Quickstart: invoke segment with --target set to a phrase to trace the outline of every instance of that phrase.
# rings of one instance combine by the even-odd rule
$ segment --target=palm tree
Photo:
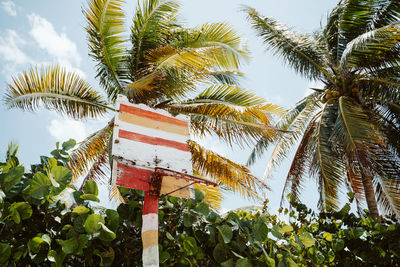
[[[297,199],[307,173],[316,179],[319,189],[321,207],[338,208],[338,189],[345,184],[354,193],[358,202],[365,197],[371,216],[378,217],[378,203],[383,213],[395,213],[400,216],[400,104],[400,45],[400,2],[396,0],[341,0],[328,16],[326,25],[312,35],[295,32],[272,18],[263,17],[251,8],[244,8],[253,27],[266,45],[283,59],[291,68],[302,76],[320,83],[322,88],[312,88],[315,92],[302,99],[283,115],[276,126],[289,131],[280,138],[273,151],[264,176],[268,176],[272,168],[280,163],[294,145],[299,143],[286,180],[282,197],[288,191]],[[270,142],[264,138],[260,138],[249,159],[249,165],[263,153]]]
[[[91,0],[88,7],[83,11],[86,17],[90,56],[97,62],[96,69],[101,91],[96,90],[77,75],[59,66],[52,66],[40,69],[34,68],[14,78],[6,95],[5,101],[8,107],[34,111],[42,105],[46,108],[76,119],[97,118],[113,112],[117,94],[125,94],[132,103],[143,103],[152,107],[161,108],[175,114],[185,114],[191,117],[192,134],[196,137],[212,135],[224,140],[230,145],[234,144],[245,145],[260,137],[270,140],[276,136],[276,132],[270,125],[271,115],[281,111],[278,106],[268,104],[261,98],[238,87],[238,81],[241,75],[238,71],[240,64],[248,58],[248,52],[238,34],[226,23],[210,23],[192,28],[184,28],[177,19],[179,5],[175,1],[165,0],[145,0],[137,7],[130,30],[130,42],[124,36],[124,23],[123,0]],[[255,199],[258,190],[266,188],[265,184],[252,175],[246,167],[235,163],[191,141],[190,148],[193,154],[193,164],[197,174],[209,176],[229,189]],[[70,166],[76,178],[86,174],[85,181],[94,179],[102,181],[109,180],[109,145],[112,134],[113,119],[106,126],[88,137],[75,149],[71,156]],[[218,202],[218,195],[209,194],[210,199]],[[114,188],[111,195],[116,196],[119,192]],[[199,87],[206,89],[196,95]]]

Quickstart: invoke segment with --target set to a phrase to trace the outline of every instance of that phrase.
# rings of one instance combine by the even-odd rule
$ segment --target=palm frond
[[[280,135],[280,138],[273,151],[264,173],[264,177],[266,178],[270,176],[273,169],[281,163],[283,159],[287,158],[288,153],[296,143],[302,135],[309,122],[317,112],[320,107],[319,102],[312,98],[306,98],[302,101],[301,101],[284,116],[280,120],[277,124],[283,126],[277,128],[281,129],[286,130],[289,132]]]
[[[330,62],[332,62],[335,66],[340,59],[340,58],[338,54],[339,38],[339,23],[341,15],[343,9],[342,0],[340,0],[338,3],[329,14],[327,19],[327,23],[323,30],[323,33],[325,41],[327,45],[329,55]]]
[[[183,29],[175,33],[177,37],[177,42],[173,45],[184,48],[198,49],[202,48],[206,56],[214,59],[218,66],[222,67],[222,69],[235,70],[240,66],[241,60],[249,60],[248,50],[237,32],[227,23],[207,23],[191,29]],[[210,49],[204,49],[206,48],[212,48]]]
[[[179,5],[176,1],[151,0],[144,1],[142,5],[138,4],[133,20],[133,25],[131,28],[131,37],[132,49],[131,49],[129,62],[130,62],[131,79],[135,81],[144,75],[142,73],[144,68],[147,68],[147,61],[146,57],[149,50],[153,50],[161,46],[167,45],[167,41],[170,30],[173,30]]]
[[[343,146],[345,150],[351,153],[357,153],[358,150],[365,152],[370,152],[384,143],[383,139],[378,133],[378,129],[371,124],[369,117],[358,104],[347,97],[344,96],[339,98],[339,113],[338,118],[333,135],[337,137],[337,142],[343,142]]]
[[[380,28],[387,25],[395,23],[400,20],[400,2],[396,0],[380,0],[382,1],[378,1],[378,10],[375,17],[373,22],[371,28]]]
[[[83,181],[81,185],[80,190],[82,190],[87,182],[90,181],[95,181],[101,184],[106,184],[109,182],[111,173],[110,166],[109,158],[108,154],[109,150],[109,143],[107,143],[103,148],[99,155],[97,157],[95,161],[90,168]]]
[[[204,202],[210,205],[214,208],[218,210],[219,210],[222,204],[223,198],[222,192],[221,192],[219,187],[208,186],[203,184],[195,184],[195,188],[201,191],[204,195]]]
[[[342,7],[340,14],[340,18],[338,22],[338,30],[339,28],[338,37],[338,62],[342,57],[342,55],[348,44],[350,42],[355,38],[361,34],[372,29],[370,27],[375,17],[377,11],[375,1],[363,0],[346,0],[341,3],[339,3]]]
[[[374,183],[376,190],[375,194],[378,202],[384,214],[385,215],[395,214],[400,217],[400,183],[398,180],[384,179],[374,179]]]
[[[333,82],[331,75],[326,69],[327,61],[319,47],[311,37],[305,34],[296,33],[272,18],[262,18],[254,9],[247,7],[245,10],[253,27],[257,32],[258,36],[262,37],[264,42],[268,47],[285,60],[285,62],[297,72],[310,79],[315,79],[325,77]]]
[[[213,179],[214,181],[227,187],[231,191],[240,193],[244,197],[251,199],[255,199],[260,198],[258,194],[269,188],[261,181],[258,178],[251,174],[250,170],[245,167],[219,155],[213,151],[205,149],[194,141],[189,141],[189,145],[192,155],[193,168],[198,172]]]
[[[345,172],[344,165],[338,152],[333,149],[330,141],[337,118],[338,108],[338,102],[334,99],[327,102],[321,113],[320,120],[318,127],[317,134],[316,151],[318,162],[318,174],[324,182],[323,184],[324,190],[324,201],[328,207],[337,209],[339,204],[338,197],[338,186],[344,182],[343,178],[343,173]]]
[[[210,71],[210,72],[203,74],[207,77],[206,79],[218,84],[236,85],[236,86],[240,87],[240,79],[243,75],[242,73],[235,71]]]
[[[291,124],[298,114],[300,112],[305,108],[309,98],[307,97],[301,100],[295,104],[292,108],[286,111],[279,119],[275,125],[276,128],[284,130],[287,130]],[[249,166],[253,165],[257,159],[261,157],[264,154],[271,143],[269,139],[262,137],[262,138],[258,140],[253,149],[247,161],[246,165]]]
[[[347,181],[346,181],[349,186],[351,190],[355,195],[355,197],[357,201],[357,203],[359,203],[364,199],[365,193],[360,170],[360,166],[356,160],[350,160],[348,157],[346,161],[345,160],[347,172]]]
[[[107,126],[94,133],[78,144],[78,147],[72,152],[70,156],[70,160],[68,166],[73,173],[73,183],[79,177],[89,171],[91,166],[105,150],[108,145],[110,137],[112,136],[112,131],[114,123],[114,120],[111,120]]]
[[[97,61],[97,76],[100,80],[100,83],[104,88],[110,100],[114,101],[117,94],[121,92],[125,85],[125,80],[127,77],[127,71],[124,66],[124,62],[126,55],[125,37],[123,36],[125,15],[122,8],[123,0],[90,0],[88,8],[83,11],[87,21],[86,29],[88,36],[90,56]]]
[[[311,121],[304,132],[303,137],[299,145],[295,154],[287,176],[284,187],[282,193],[280,205],[282,205],[285,199],[286,194],[290,192],[292,197],[297,200],[299,199],[299,192],[302,188],[304,176],[307,170],[307,163],[311,157],[312,152],[310,148],[315,141],[313,141],[316,129],[317,128],[316,118]]]
[[[365,67],[369,67],[371,61],[375,65],[377,61],[381,64],[385,63],[385,65],[398,66],[398,62],[399,58],[398,53],[399,52],[398,45],[400,41],[400,22],[399,22],[369,31],[358,35],[348,42],[343,52],[340,62],[341,68],[343,69],[350,66],[357,66],[358,68]],[[393,56],[388,57],[387,54],[388,53]],[[389,58],[389,60],[385,59]]]
[[[282,108],[276,105],[270,104],[266,104],[264,98],[257,96],[253,93],[249,91],[240,88],[236,86],[226,85],[221,85],[217,86],[212,86],[207,88],[193,99],[184,102],[190,104],[193,100],[197,103],[205,103],[203,104],[212,103],[223,103],[230,104],[234,106],[248,107],[255,106],[265,106],[265,111],[274,114],[280,114],[283,112]]]
[[[87,118],[96,118],[106,114],[108,110],[113,110],[98,92],[92,89],[90,85],[76,74],[68,71],[58,66],[52,66],[41,69],[33,68],[27,72],[24,72],[18,76],[13,78],[13,83],[8,85],[8,90],[5,96],[5,103],[8,108],[19,108],[23,110],[34,111],[38,110],[41,104],[47,109],[56,111],[62,114],[76,119]]]
[[[121,194],[119,190],[118,186],[110,185],[108,185],[109,193],[109,199],[114,201],[115,202],[119,204],[120,203],[125,203],[125,200]]]
[[[261,98],[255,96],[251,93],[235,87],[226,85],[224,86],[214,86],[207,89],[195,98],[178,103],[171,103],[165,106],[169,112],[178,114],[185,114],[191,116],[191,123],[192,133],[200,137],[205,135],[213,133],[230,144],[234,142],[240,145],[249,144],[254,140],[264,137],[271,140],[277,137],[279,130],[270,126],[271,122],[271,114],[278,114],[283,111],[279,106],[268,104]]]
[[[373,101],[382,105],[386,105],[390,103],[400,103],[400,90],[399,92],[400,84],[400,78],[387,78],[367,77],[363,77],[359,79],[359,83],[360,93],[364,99],[371,99],[373,96]]]

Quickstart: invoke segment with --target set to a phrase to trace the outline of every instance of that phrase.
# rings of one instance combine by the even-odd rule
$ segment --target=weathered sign
[[[189,131],[190,121],[188,117],[183,115],[173,116],[164,110],[158,109],[154,109],[142,104],[131,104],[125,96],[119,95],[116,104],[118,112],[115,118],[115,122],[113,138],[112,154],[114,159],[113,164],[113,178],[116,185],[145,191],[149,191],[149,182],[154,171],[157,167],[171,170],[187,174],[193,174],[192,168],[191,155],[187,142],[190,136]],[[173,191],[178,187],[185,187],[182,192],[177,191],[172,193],[173,196],[190,198],[190,191],[193,191],[193,187],[189,186],[189,181],[178,179],[171,177],[162,180],[161,194],[166,194]]]
[[[113,161],[112,177],[115,185],[145,191],[142,215],[142,223],[143,267],[154,267],[159,266],[158,237],[158,200],[160,196],[165,195],[187,198],[194,198],[193,185],[197,183],[216,184],[192,175],[192,169],[191,154],[188,146],[190,119],[184,115],[174,116],[163,110],[154,109],[142,104],[131,104],[125,96],[119,95],[116,102],[117,110],[114,123],[112,151]]]

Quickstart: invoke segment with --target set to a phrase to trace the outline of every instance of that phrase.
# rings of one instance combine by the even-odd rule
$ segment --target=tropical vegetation
[[[298,102],[282,116],[276,126],[289,131],[281,136],[274,149],[266,171],[265,176],[287,156],[291,148],[298,144],[285,184],[282,199],[288,191],[297,199],[308,175],[315,178],[319,188],[320,206],[337,209],[339,205],[339,190],[343,187],[354,193],[358,204],[365,198],[369,211],[373,217],[379,217],[378,206],[383,214],[400,214],[400,64],[399,44],[400,40],[400,2],[396,0],[341,0],[330,13],[324,26],[319,30],[311,34],[298,33],[272,18],[264,17],[252,8],[246,7],[248,18],[258,35],[271,50],[296,72],[306,78],[319,84],[318,88],[310,88],[315,91]],[[258,142],[249,159],[249,165],[272,143],[263,137]]]
[[[171,197],[165,197],[160,200],[159,218],[160,222],[159,242],[161,266],[346,266],[395,266],[400,264],[400,225],[393,217],[382,221],[369,217],[364,214],[360,217],[350,213],[350,204],[345,204],[340,211],[315,214],[304,205],[291,199],[292,210],[284,209],[279,216],[269,214],[267,204],[247,210],[237,210],[221,216],[205,203],[203,194],[197,190],[195,199],[187,200]],[[39,164],[31,165],[30,172],[21,166],[16,154],[16,147],[9,146],[6,162],[0,163],[0,266],[141,266],[141,235],[143,192],[126,189],[121,190],[127,202],[122,204],[115,210],[92,207],[89,203],[96,201],[98,192],[95,181],[87,181],[83,191],[73,191],[74,200],[67,205],[56,200],[72,178],[72,173],[68,168],[68,153],[76,143],[68,141],[54,149],[51,157],[41,156]],[[354,195],[349,195],[350,202],[354,199]],[[287,216],[285,221],[278,219]]]
[[[57,65],[41,68],[34,68],[14,77],[8,88],[5,99],[8,108],[19,108],[23,110],[34,111],[41,106],[76,119],[95,119],[109,115],[114,115],[115,96],[122,94],[128,97],[131,102],[145,104],[151,107],[164,109],[173,114],[182,114],[190,116],[192,138],[200,138],[209,135],[219,138],[229,145],[237,144],[242,146],[262,137],[270,141],[277,136],[276,131],[271,126],[271,116],[282,111],[278,106],[266,103],[264,99],[239,87],[239,67],[248,57],[248,52],[244,43],[236,32],[226,23],[208,23],[192,28],[183,27],[178,19],[179,3],[168,0],[145,0],[139,3],[134,14],[129,39],[125,35],[124,21],[126,19],[122,0],[91,0],[84,10],[90,55],[96,62],[96,77],[99,81],[99,89],[94,88],[77,74]],[[258,193],[267,187],[252,174],[249,169],[209,150],[192,140],[189,144],[192,154],[193,164],[196,174],[212,178],[221,184],[222,188],[229,189],[251,198],[256,198]],[[90,180],[108,181],[110,174],[109,154],[113,129],[113,118],[105,127],[95,132],[81,142],[71,155],[70,167],[74,175],[73,181],[78,177],[85,175],[85,183]],[[218,194],[215,190],[206,196],[217,205],[220,199]],[[113,197],[119,194],[115,187],[111,192]],[[211,189],[202,187],[203,192]]]

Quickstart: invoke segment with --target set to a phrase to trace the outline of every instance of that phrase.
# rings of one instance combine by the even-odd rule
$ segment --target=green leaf
[[[56,251],[52,250],[51,249],[48,253],[47,259],[51,262],[56,262],[57,258],[57,256],[58,256]]]
[[[333,249],[336,251],[340,251],[344,249],[344,241],[341,239],[336,239],[338,240],[334,240],[333,243]]]
[[[58,163],[56,159],[54,158],[47,158],[47,161],[49,168],[50,169],[58,165]]]
[[[84,233],[86,231],[84,225],[84,224],[86,220],[89,215],[87,213],[85,214],[80,215],[74,219],[73,223],[73,227],[76,232],[80,233]]]
[[[1,264],[6,263],[11,255],[11,248],[8,244],[2,243],[0,243],[0,262]]]
[[[111,229],[111,230],[115,232],[118,228],[119,224],[119,215],[117,211],[111,209],[107,209],[106,211],[107,221],[107,227]]]
[[[80,215],[88,213],[90,210],[89,208],[82,206],[78,206],[74,208],[73,211],[73,212],[78,214]]]
[[[7,192],[16,184],[20,181],[25,171],[23,166],[16,166],[18,167],[11,168],[8,172],[0,174],[0,182],[2,182],[4,191]]]
[[[359,238],[364,234],[365,230],[361,227],[357,227],[355,228],[351,228],[351,231],[355,239],[358,239]]]
[[[195,200],[199,202],[203,201],[204,197],[204,195],[200,190],[196,189],[195,190]]]
[[[58,244],[60,244],[62,247],[62,251],[66,254],[70,254],[74,253],[80,255],[83,253],[83,247],[87,244],[88,240],[86,236],[87,235],[81,234],[78,237],[76,236],[67,240],[62,240],[58,239],[56,240]]]
[[[62,264],[65,257],[65,254],[62,252],[59,253],[61,254],[56,254],[58,253],[54,250],[50,250],[47,256],[47,259],[51,262],[53,262],[51,266],[54,267],[62,267]]]
[[[82,193],[84,192],[78,191],[74,191],[72,194],[74,198],[75,201],[78,205],[83,203],[85,201],[79,197],[84,194]]]
[[[51,243],[51,239],[49,235],[47,234],[38,234],[38,236],[42,238],[42,240],[48,244],[50,247]]]
[[[268,256],[269,255],[265,253],[264,255],[265,257],[265,263],[266,263],[268,267],[274,267],[276,266],[275,261],[274,259]]]
[[[67,185],[71,182],[72,176],[72,172],[68,169],[62,166],[56,166],[52,168],[51,167],[51,172],[52,176],[56,183],[54,183],[52,188],[51,189],[53,194],[57,195],[58,194],[65,189]]]
[[[100,230],[100,234],[99,238],[104,241],[111,241],[115,239],[116,238],[116,234],[106,227],[107,226],[103,224],[105,223],[100,222],[99,223],[101,226]]]
[[[98,199],[96,195],[90,194],[84,194],[79,197],[84,200],[88,200],[98,202],[100,202],[100,200]]]
[[[303,232],[305,233],[302,233],[299,237],[301,241],[304,245],[307,248],[312,246],[315,245],[315,240],[311,234],[307,232]]]
[[[215,223],[219,218],[220,220],[220,215],[217,213],[213,211],[211,211],[207,217],[207,221],[212,222],[210,223]]]
[[[195,210],[205,216],[207,216],[209,214],[210,210],[208,205],[202,202],[198,204],[197,204],[195,208]]]
[[[29,180],[30,188],[30,194],[33,198],[40,199],[44,198],[44,197],[48,196],[48,195],[50,191],[51,181],[45,174],[39,172],[35,174],[33,178]]]
[[[221,225],[223,226],[219,226],[216,228],[220,231],[219,232],[223,238],[223,239],[225,243],[229,243],[231,240],[233,236],[232,228],[227,225]]]
[[[67,240],[62,240],[58,239],[56,240],[58,244],[62,247],[62,251],[66,254],[70,254],[77,250],[79,245],[76,238],[72,238]]]
[[[167,251],[163,251],[160,256],[160,263],[162,264],[166,262],[170,257],[170,255]]]
[[[223,262],[223,261],[227,260],[228,256],[227,252],[222,244],[218,243],[215,247],[213,251],[213,256],[215,260],[219,263]]]
[[[221,267],[232,267],[234,263],[234,260],[232,259],[230,259],[221,263]]]
[[[242,258],[244,259],[240,259],[236,262],[235,267],[252,267],[252,265],[250,261],[251,260],[246,259],[248,258]]]
[[[198,250],[197,243],[194,237],[189,237],[191,236],[187,237],[186,237],[183,242],[183,246],[186,251],[188,255],[192,255],[196,254]]]
[[[91,181],[86,182],[86,183],[84,187],[84,192],[87,194],[92,194],[96,196],[98,196],[98,189],[97,185],[95,181],[89,180]]]
[[[293,227],[290,225],[283,225],[279,230],[280,233],[285,233],[293,231]]]
[[[29,239],[28,246],[29,250],[34,254],[38,253],[40,251],[40,247],[43,242],[44,244],[44,240],[42,238],[38,237],[35,237],[30,240]]]
[[[187,213],[185,213],[183,219],[185,228],[186,227],[191,227],[193,224],[195,220],[195,216],[191,214]]]
[[[317,265],[321,265],[325,260],[325,256],[321,253],[323,252],[317,251],[316,254],[316,261]]]
[[[274,225],[271,230],[272,235],[273,235],[278,238],[281,239],[283,238],[283,236],[280,232],[280,227],[276,225]]]
[[[253,238],[257,241],[264,242],[268,235],[268,226],[261,220],[260,220],[254,225],[253,230]]]
[[[333,237],[331,233],[325,232],[323,235],[323,236],[327,241],[331,242],[333,239]]]
[[[104,224],[105,222],[104,218],[100,215],[96,214],[92,214],[88,216],[84,224],[86,232],[90,234],[91,234],[101,229],[101,227],[102,227],[100,223]]]
[[[14,204],[13,202],[9,208],[9,212],[11,216],[15,223],[19,224],[21,221],[29,218],[32,216],[32,209],[29,203],[25,202],[15,202]]]
[[[73,139],[69,139],[68,141],[62,143],[62,149],[66,151],[67,151],[75,147],[76,143],[77,142]]]
[[[176,239],[168,232],[166,232],[166,237],[170,240],[172,241]]]

